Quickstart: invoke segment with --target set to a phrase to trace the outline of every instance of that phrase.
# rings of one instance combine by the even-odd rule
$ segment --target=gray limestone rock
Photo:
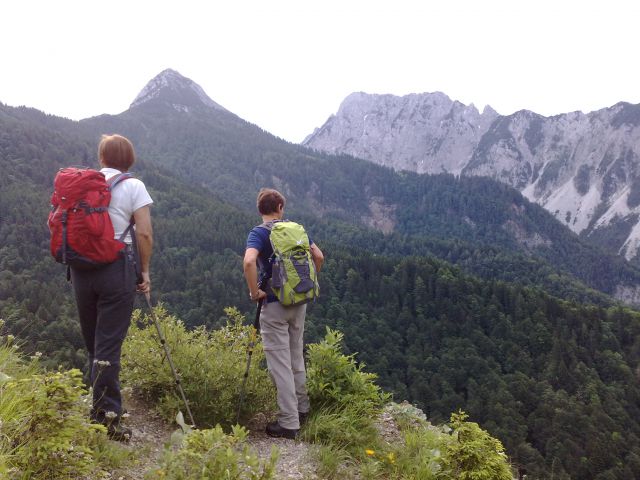
[[[451,99],[441,92],[402,96],[353,93],[345,99],[336,113],[302,143],[308,147],[325,152],[347,154],[400,170],[408,170],[420,173],[442,173],[487,176],[506,183],[519,190],[529,199],[543,206],[577,234],[597,237],[602,244],[615,236],[606,234],[608,230],[620,231],[620,223],[627,222],[628,235],[621,241],[618,233],[616,242],[607,244],[629,259],[637,256],[640,245],[640,105],[620,103],[608,108],[586,114],[575,112],[549,117],[523,110],[508,116],[501,116],[488,106],[481,114],[473,105],[467,106]]]

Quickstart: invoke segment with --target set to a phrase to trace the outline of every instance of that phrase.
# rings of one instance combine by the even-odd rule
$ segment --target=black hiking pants
[[[71,269],[71,275],[80,321],[82,333],[89,356],[90,381],[93,388],[93,405],[92,416],[99,421],[103,421],[106,413],[113,412],[119,417],[122,412],[122,403],[119,379],[121,348],[129,327],[136,293],[136,278],[134,266],[122,258],[113,263],[96,270],[85,270]]]

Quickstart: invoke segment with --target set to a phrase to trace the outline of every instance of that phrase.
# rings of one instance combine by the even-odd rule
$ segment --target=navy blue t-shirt
[[[273,249],[269,238],[271,233],[270,230],[262,226],[256,226],[250,231],[247,239],[246,248],[255,248],[259,253],[258,258],[259,278],[271,278],[272,272],[271,258],[273,254]],[[277,297],[268,288],[267,293],[267,303],[277,301]],[[314,244],[309,236],[309,245]]]

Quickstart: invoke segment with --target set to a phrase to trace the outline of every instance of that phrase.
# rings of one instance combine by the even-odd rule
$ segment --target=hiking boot
[[[102,411],[98,412],[92,411],[90,417],[91,423],[103,425],[107,430],[107,436],[111,439],[116,441],[127,442],[129,441],[132,435],[132,430],[121,423],[121,417],[113,414],[110,412],[106,413]],[[125,409],[122,413],[126,413]]]
[[[124,426],[118,422],[112,422],[106,425],[107,431],[107,436],[112,440],[122,442],[128,442],[131,438],[132,434],[132,430],[129,428]]]
[[[298,412],[299,419],[299,423],[302,428],[303,423],[304,424],[305,424],[309,416],[309,412]]]
[[[279,424],[277,421],[268,424],[266,428],[266,434],[272,437],[279,438],[295,439],[298,433],[299,429],[288,429],[281,426]]]
[[[97,410],[93,408],[90,411],[89,418],[91,423],[100,424],[104,424],[106,427],[107,415],[104,410]],[[129,417],[127,408],[123,408],[121,413],[120,418],[125,417]]]

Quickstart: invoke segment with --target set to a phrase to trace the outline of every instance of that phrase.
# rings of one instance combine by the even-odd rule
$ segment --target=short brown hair
[[[265,215],[276,213],[280,204],[284,208],[286,201],[283,195],[275,189],[263,188],[259,192],[257,198],[257,207],[260,214]]]
[[[128,139],[120,135],[115,134],[111,135],[103,135],[99,144],[98,151],[99,160],[104,167],[114,168],[124,172],[128,171],[135,162],[135,152],[132,144]]]

